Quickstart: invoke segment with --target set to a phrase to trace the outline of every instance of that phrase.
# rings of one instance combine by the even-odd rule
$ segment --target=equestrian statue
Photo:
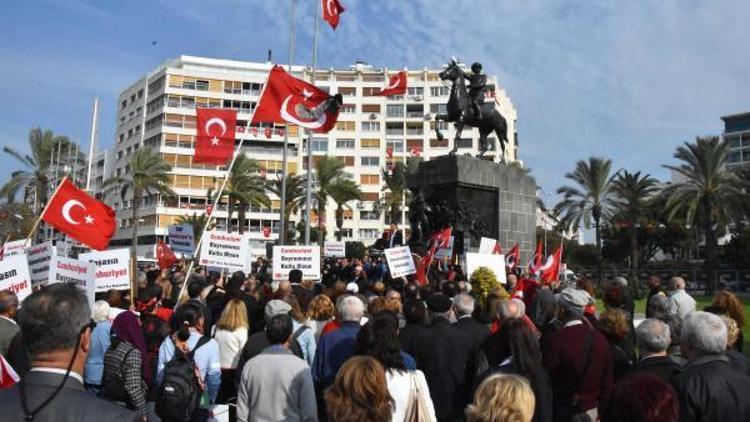
[[[445,69],[439,75],[441,81],[451,81],[451,89],[449,99],[446,108],[447,114],[436,114],[435,119],[435,129],[437,138],[443,141],[444,137],[440,131],[438,123],[442,121],[453,122],[456,130],[453,149],[449,153],[454,156],[458,148],[458,142],[465,126],[479,128],[480,137],[479,142],[481,151],[478,156],[482,158],[489,148],[488,135],[494,131],[497,135],[501,150],[501,162],[505,163],[505,145],[508,141],[507,132],[507,121],[495,108],[492,103],[485,104],[484,100],[486,81],[486,76],[482,73],[482,65],[477,62],[471,65],[471,74],[464,71],[453,58]]]

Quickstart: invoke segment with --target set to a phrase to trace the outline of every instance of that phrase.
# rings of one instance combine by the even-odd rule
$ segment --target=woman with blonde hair
[[[335,313],[335,308],[332,300],[326,294],[319,294],[312,299],[309,305],[307,315],[308,320],[307,324],[313,331],[314,337],[317,343],[320,337],[323,327],[329,322],[333,320]]]
[[[333,422],[355,422],[359,421],[378,422],[386,422],[391,421],[394,402],[388,391],[384,367],[374,357],[364,356],[354,356],[345,362],[337,373],[334,384],[326,390],[324,395],[328,418]]]
[[[475,394],[474,402],[467,407],[466,412],[467,421],[472,422],[530,422],[534,414],[535,398],[528,382],[522,376],[507,374],[496,374],[488,377],[479,386]]]
[[[219,319],[214,328],[214,338],[218,344],[221,368],[221,382],[219,392],[217,396],[217,403],[224,404],[237,395],[236,386],[234,382],[236,369],[239,361],[240,354],[248,338],[249,324],[245,303],[238,299],[231,299],[226,305]]]

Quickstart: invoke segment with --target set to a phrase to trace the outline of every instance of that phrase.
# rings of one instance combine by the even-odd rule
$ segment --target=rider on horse
[[[471,65],[471,73],[465,73],[465,77],[470,82],[467,88],[469,97],[474,113],[474,118],[477,122],[481,120],[481,107],[484,103],[484,93],[486,85],[486,75],[482,74],[482,66],[480,62],[476,62]]]

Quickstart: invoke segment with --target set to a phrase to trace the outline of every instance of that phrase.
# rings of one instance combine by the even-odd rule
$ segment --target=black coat
[[[729,363],[728,357],[721,355],[706,355],[689,362],[684,368],[682,373],[676,376],[672,382],[680,399],[680,421],[750,421],[750,376],[734,369]]]
[[[416,340],[421,333],[428,329],[424,324],[416,324],[408,323],[405,327],[399,331],[399,339],[401,350],[416,358]]]
[[[678,363],[668,356],[656,356],[642,359],[635,364],[629,374],[644,373],[649,373],[655,375],[669,384],[675,376],[680,372],[680,367]]]
[[[458,329],[468,334],[471,339],[472,350],[476,353],[490,334],[489,328],[483,324],[470,317],[462,317],[453,325]]]
[[[420,333],[416,340],[416,352],[415,357],[418,368],[424,372],[434,405],[437,418],[441,420],[452,420],[462,418],[464,409],[471,399],[471,387],[473,383],[473,370],[475,357],[472,353],[470,336],[460,330],[443,318],[438,317],[428,329]]]
[[[141,420],[139,415],[125,408],[94,396],[86,390],[81,382],[72,377],[68,377],[63,387],[55,398],[35,415],[34,422],[113,422]],[[53,393],[63,380],[63,375],[54,373],[30,371],[24,377],[26,399],[30,411],[35,409]],[[24,421],[24,412],[21,404],[19,386],[15,385],[9,389],[0,391],[0,407],[2,414],[0,420],[7,421]]]

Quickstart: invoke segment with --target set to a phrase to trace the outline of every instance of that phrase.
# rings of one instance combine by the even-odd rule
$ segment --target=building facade
[[[725,126],[723,137],[729,144],[730,151],[727,158],[728,168],[736,168],[750,163],[750,112],[743,113],[725,116],[721,118],[724,122]]]
[[[272,64],[180,56],[161,65],[121,92],[119,96],[114,147],[102,156],[102,166],[96,181],[129,173],[128,158],[137,149],[147,147],[157,150],[171,167],[170,182],[178,197],[168,199],[157,196],[145,197],[139,213],[139,257],[153,257],[156,240],[167,234],[167,227],[183,216],[205,214],[208,188],[219,189],[227,167],[195,164],[192,160],[196,129],[196,107],[231,108],[238,111],[236,144],[242,143],[242,153],[258,161],[265,179],[281,177],[284,133],[289,137],[288,173],[305,175],[307,168],[305,159],[307,143],[304,131],[295,126],[275,125],[248,125],[252,113],[258,102]],[[340,158],[363,192],[362,201],[353,201],[344,213],[343,240],[360,240],[367,244],[374,242],[382,233],[385,226],[384,216],[373,212],[373,203],[384,196],[382,170],[390,161],[403,160],[412,155],[418,155],[425,159],[447,154],[453,145],[454,129],[441,122],[446,140],[437,140],[434,115],[445,112],[449,89],[438,77],[439,69],[408,70],[408,93],[394,98],[374,95],[387,84],[388,78],[400,70],[376,69],[361,62],[346,69],[316,69],[314,85],[331,93],[342,93],[344,100],[336,128],[327,134],[314,134],[311,144],[313,159],[327,155]],[[254,253],[265,253],[265,242],[277,240],[280,199],[270,194],[272,204],[270,208],[249,207],[244,230],[250,233]],[[486,97],[508,121],[508,141],[504,159],[514,162],[518,154],[515,107],[495,78],[489,77]],[[117,211],[119,228],[110,247],[128,247],[134,225],[132,217],[132,197],[120,198],[119,189],[113,188],[98,192]],[[466,128],[459,143],[459,154],[478,153],[478,131]],[[219,229],[237,230],[237,214],[228,222],[226,204],[221,204],[213,212]],[[333,238],[336,225],[331,201],[326,216],[327,237]],[[297,77],[311,80],[310,68],[294,67],[291,72]],[[495,147],[486,155],[496,161],[500,161],[496,138]],[[292,215],[292,221],[299,221],[300,211]]]

